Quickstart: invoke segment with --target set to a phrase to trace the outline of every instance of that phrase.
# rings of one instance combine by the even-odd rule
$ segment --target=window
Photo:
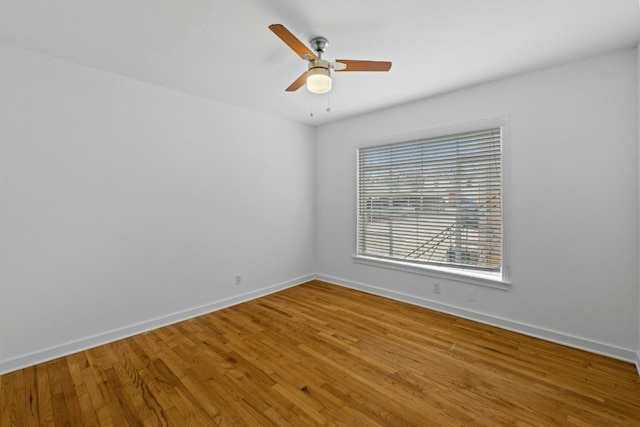
[[[358,193],[357,256],[375,260],[388,261],[444,271],[490,277],[501,280],[503,267],[502,172],[502,131],[499,126],[485,129],[421,139],[407,142],[367,147],[358,150]]]

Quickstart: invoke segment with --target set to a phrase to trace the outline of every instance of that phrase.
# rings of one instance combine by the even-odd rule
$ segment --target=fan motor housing
[[[308,67],[308,71],[319,68],[329,70],[331,64],[329,61],[321,59],[314,59],[309,61]]]

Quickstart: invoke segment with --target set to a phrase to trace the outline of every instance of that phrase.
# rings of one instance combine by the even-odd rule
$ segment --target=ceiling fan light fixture
[[[329,65],[328,61],[320,60],[315,60],[310,62],[307,74],[306,85],[308,90],[313,93],[320,94],[326,93],[330,91],[332,87],[332,80],[330,74]]]

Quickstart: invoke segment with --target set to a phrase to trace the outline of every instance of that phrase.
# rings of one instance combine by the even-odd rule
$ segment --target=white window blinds
[[[502,264],[502,179],[501,128],[493,128],[396,144],[363,148],[358,151],[358,255],[422,264],[500,272]]]

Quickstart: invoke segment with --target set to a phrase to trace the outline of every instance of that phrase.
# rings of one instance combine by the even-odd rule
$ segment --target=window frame
[[[355,224],[353,262],[359,264],[379,267],[455,281],[505,290],[510,289],[509,270],[507,255],[506,235],[508,218],[506,201],[507,197],[508,176],[507,167],[509,163],[508,150],[509,116],[504,116],[470,122],[421,130],[409,133],[391,135],[363,141],[356,146],[355,160],[356,164],[355,183],[356,189],[354,222]],[[477,270],[430,265],[359,254],[358,228],[359,224],[359,151],[363,149],[417,140],[482,130],[490,128],[501,128],[501,134],[501,204],[502,226],[501,251],[501,268],[499,272],[485,272]]]

